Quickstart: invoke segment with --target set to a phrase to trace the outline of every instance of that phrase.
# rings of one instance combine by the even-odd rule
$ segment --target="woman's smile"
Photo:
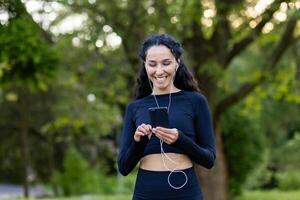
[[[159,82],[164,82],[167,78],[169,76],[155,76],[155,79]]]
[[[150,80],[153,84],[153,90],[155,94],[161,93],[159,94],[161,94],[170,92],[171,88],[174,88],[173,81],[172,77],[174,77],[176,72],[175,67],[176,69],[176,63],[175,58],[171,52],[168,48],[162,45],[157,45],[159,46],[154,46],[150,48],[147,52],[146,63],[145,65],[148,76]]]

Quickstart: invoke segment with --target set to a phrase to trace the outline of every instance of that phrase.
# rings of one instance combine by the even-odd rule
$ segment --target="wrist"
[[[173,144],[176,146],[180,145],[181,141],[179,141],[183,139],[181,138],[182,136],[182,131],[178,129],[176,129],[176,133],[177,137]]]
[[[179,140],[181,131],[176,128],[175,127],[176,133],[175,131],[176,138],[174,142],[175,143]]]

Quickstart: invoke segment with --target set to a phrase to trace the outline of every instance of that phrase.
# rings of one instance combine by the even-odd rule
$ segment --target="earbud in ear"
[[[179,66],[180,65],[176,64],[176,68],[175,71],[177,71]]]

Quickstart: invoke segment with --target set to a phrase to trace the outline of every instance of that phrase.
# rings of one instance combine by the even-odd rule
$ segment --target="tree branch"
[[[241,87],[231,94],[226,97],[217,104],[214,114],[214,119],[218,121],[220,117],[223,112],[224,112],[230,107],[235,104],[248,95],[259,85],[267,79],[268,73],[266,73],[266,71],[270,71],[275,68],[278,62],[283,55],[287,48],[291,43],[293,36],[294,28],[295,30],[297,20],[295,19],[290,19],[288,22],[284,32],[281,37],[280,41],[277,44],[274,49],[268,57],[266,58],[264,67],[262,75],[259,79],[251,83],[246,83],[241,86]]]
[[[209,48],[207,39],[204,36],[202,29],[201,21],[202,13],[201,11],[202,9],[201,1],[195,0],[197,1],[194,0],[193,5],[191,16],[192,17],[191,22],[187,25],[185,25],[186,29],[191,29],[193,33],[189,35],[185,35],[182,39],[182,43],[185,48],[190,52],[189,54],[191,57],[191,65],[194,66],[194,63],[199,63],[199,61],[203,63],[208,60],[209,56],[208,56],[212,50]]]
[[[227,68],[229,65],[229,64],[234,57],[240,53],[245,49],[260,35],[262,30],[266,23],[270,21],[272,19],[273,15],[278,9],[279,8],[281,3],[285,1],[286,0],[275,0],[275,2],[271,4],[271,6],[260,16],[262,19],[257,25],[249,34],[239,41],[235,43],[231,49],[227,54],[225,60],[223,64],[223,68]]]
[[[297,40],[299,40],[300,38],[298,35],[295,42],[293,39],[292,43],[295,44],[294,49],[293,47],[293,51],[292,51],[294,56],[293,56],[295,60],[296,67],[297,71],[296,69],[296,75],[295,77],[297,81],[300,81],[300,55],[299,50],[300,44],[297,44],[298,41]],[[298,91],[300,92],[300,87],[298,87]]]
[[[28,19],[29,21],[35,25],[46,41],[50,44],[54,44],[54,42],[50,34],[41,27],[38,23],[34,21],[30,13],[29,14],[23,3],[19,0],[17,0],[15,3],[16,8],[19,13],[20,13],[20,17],[24,17]]]
[[[217,10],[217,14],[215,18],[216,20],[216,24],[214,30],[214,31],[210,40],[211,46],[213,46],[215,50],[217,53],[217,58],[218,62],[223,63],[226,57],[229,41],[231,37],[231,32],[229,22],[227,18],[228,14],[229,13],[232,6],[232,4],[225,1],[216,0],[215,2]]]
[[[283,34],[280,40],[277,44],[272,54],[270,54],[266,68],[269,69],[275,68],[275,67],[279,60],[282,56],[287,48],[291,43],[292,40],[293,42],[293,33],[296,26],[297,20],[293,18],[287,22],[287,25]]]
[[[145,15],[140,13],[146,13],[146,10],[143,8],[142,1],[138,0],[135,0],[131,5],[127,11],[127,15],[129,16],[129,24],[126,28],[126,31],[120,36],[124,39],[122,43],[124,48],[124,52],[128,60],[128,63],[132,66],[131,70],[133,71],[128,71],[127,75],[126,79],[127,78],[129,85],[133,85],[135,80],[134,74],[135,75],[139,68],[139,59],[137,55],[137,52],[139,48],[139,45],[142,40],[145,36],[146,34],[146,30],[145,25],[146,27]]]

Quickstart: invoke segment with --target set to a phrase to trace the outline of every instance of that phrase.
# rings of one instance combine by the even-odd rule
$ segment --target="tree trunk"
[[[52,178],[55,171],[55,167],[54,154],[54,142],[53,138],[51,138],[49,144],[48,142],[49,148],[49,157],[48,161],[49,167],[49,171],[51,175]],[[59,191],[58,186],[55,181],[51,184],[52,186],[52,188],[55,196],[58,196],[59,195]]]
[[[223,145],[221,135],[221,131],[218,123],[215,129],[216,154],[216,159],[215,166],[211,169],[209,170],[199,166],[196,167],[196,171],[198,175],[201,187],[202,187],[203,197],[206,200],[228,200],[229,198],[228,187],[228,175],[227,164],[223,149]]]
[[[28,113],[27,106],[25,100],[25,96],[23,91],[22,91],[20,92],[19,93],[19,105],[20,125],[20,129],[21,149],[21,155],[23,162],[23,193],[25,198],[27,198],[30,196],[29,191],[29,181],[28,176],[29,178],[30,162],[29,148],[28,139],[28,132],[29,128],[28,121]]]

